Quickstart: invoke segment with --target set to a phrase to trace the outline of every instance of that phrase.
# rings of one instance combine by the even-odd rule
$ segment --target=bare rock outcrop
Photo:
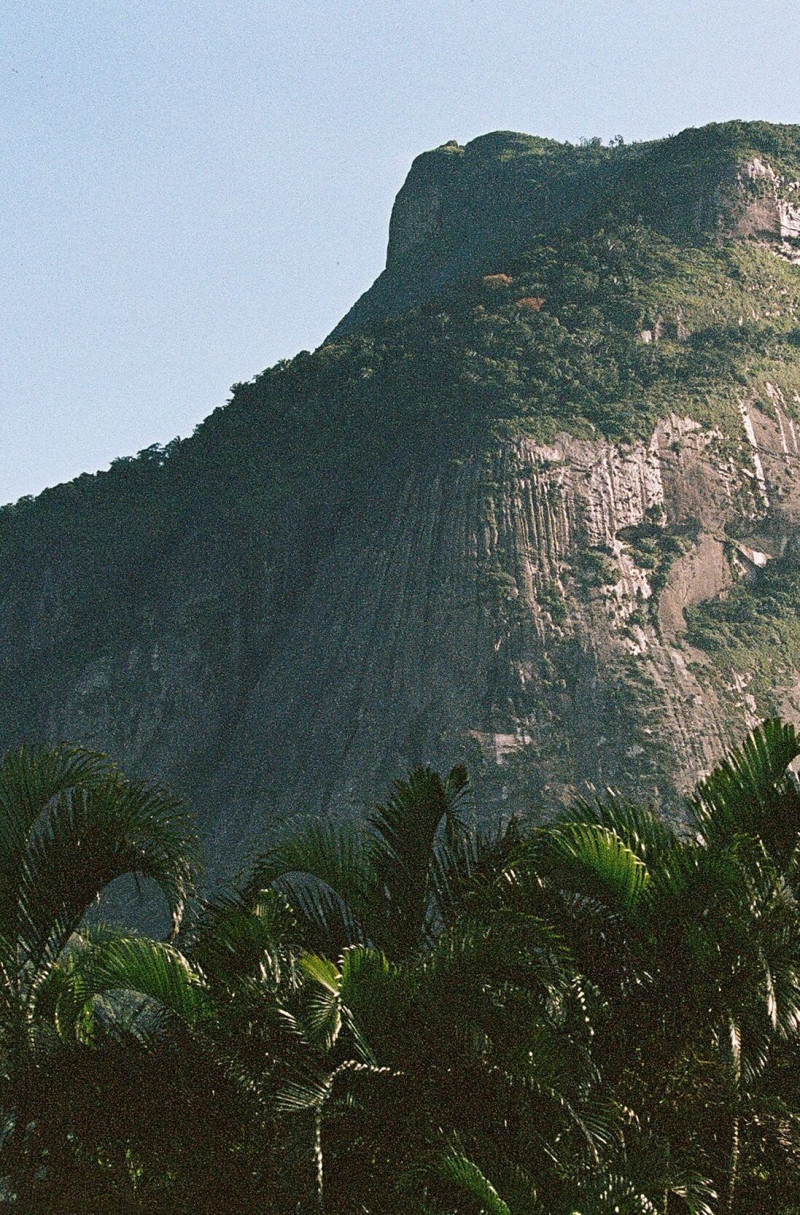
[[[230,601],[224,586],[208,588],[217,612],[227,613],[229,650],[209,662],[201,630],[187,611],[160,634],[118,656],[88,660],[50,710],[47,735],[88,739],[131,765],[180,781],[201,761],[206,778],[201,808],[215,855],[230,867],[268,822],[285,822],[300,813],[358,813],[388,780],[422,758],[441,765],[467,760],[484,808],[525,813],[608,783],[634,794],[643,788],[669,806],[706,770],[740,729],[748,711],[743,692],[738,710],[721,703],[697,656],[681,640],[683,605],[717,593],[732,578],[722,527],[743,480],[734,461],[720,454],[718,435],[673,415],[657,425],[649,440],[620,444],[561,435],[547,445],[520,438],[501,445],[490,459],[480,453],[423,467],[397,467],[390,479],[339,515],[328,547],[308,572],[275,648],[265,651],[248,681],[241,674],[241,641],[248,628],[244,604]],[[660,539],[678,534],[686,545],[667,568],[658,551]],[[745,480],[754,513],[758,508],[759,482]],[[273,572],[262,585],[264,595],[277,582]]]

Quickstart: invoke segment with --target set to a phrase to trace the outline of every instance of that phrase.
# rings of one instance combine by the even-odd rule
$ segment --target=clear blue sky
[[[796,0],[669,0],[280,0],[0,0],[0,503],[108,464],[112,458],[185,433],[226,398],[229,385],[320,341],[382,268],[391,203],[415,154],[454,137],[462,142],[493,129],[514,129],[570,141],[585,136],[651,138],[732,116],[800,123],[800,3]]]

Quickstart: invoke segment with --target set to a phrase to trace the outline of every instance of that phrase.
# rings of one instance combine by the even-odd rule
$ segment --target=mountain
[[[206,833],[212,874],[231,868],[276,823],[320,813],[357,813],[411,763],[468,763],[481,811],[534,812],[595,783],[654,797],[669,811],[726,746],[763,714],[800,714],[800,126],[733,121],[646,144],[576,147],[504,131],[418,156],[392,210],[386,269],[317,351],[301,353],[245,383],[186,440],[148,450],[0,511],[0,748],[60,737],[99,746],[132,770],[164,779],[190,797]]]

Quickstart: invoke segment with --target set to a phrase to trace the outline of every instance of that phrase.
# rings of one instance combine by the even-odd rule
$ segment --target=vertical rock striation
[[[469,764],[480,814],[536,813],[608,783],[680,814],[680,796],[759,714],[777,711],[800,717],[800,633],[791,599],[800,524],[800,270],[794,264],[800,217],[787,149],[800,153],[798,129],[733,124],[630,149],[577,149],[504,132],[418,157],[394,206],[385,271],[321,348],[236,389],[232,403],[174,452],[143,458],[0,512],[0,747],[64,737],[106,749],[129,768],[170,781],[192,799],[206,834],[212,879],[233,870],[268,831],[299,816],[361,813],[388,782],[416,762]],[[753,645],[742,644],[740,622],[752,620]]]

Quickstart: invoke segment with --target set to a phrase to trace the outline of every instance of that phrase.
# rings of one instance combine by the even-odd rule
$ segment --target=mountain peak
[[[525,814],[606,784],[671,805],[758,716],[800,717],[800,344],[799,129],[731,122],[648,144],[565,144],[504,131],[441,146],[416,158],[393,209],[387,269],[342,325],[352,332],[242,383],[191,439],[129,459],[0,512],[0,736],[3,746],[67,738],[110,752],[132,770],[171,782],[197,805],[215,874],[234,868],[260,835],[297,815],[358,814],[375,792],[415,763],[470,766],[479,809]]]
[[[574,145],[512,131],[496,131],[475,138],[462,147],[454,139],[416,157],[397,196],[391,217],[385,270],[333,331],[336,336],[430,300],[444,287],[468,275],[489,271],[500,255],[517,252],[539,234],[574,229],[577,235],[637,222],[687,244],[744,236],[781,242],[800,238],[800,126],[733,121],[688,129],[677,135],[651,142],[605,146],[595,139]]]

